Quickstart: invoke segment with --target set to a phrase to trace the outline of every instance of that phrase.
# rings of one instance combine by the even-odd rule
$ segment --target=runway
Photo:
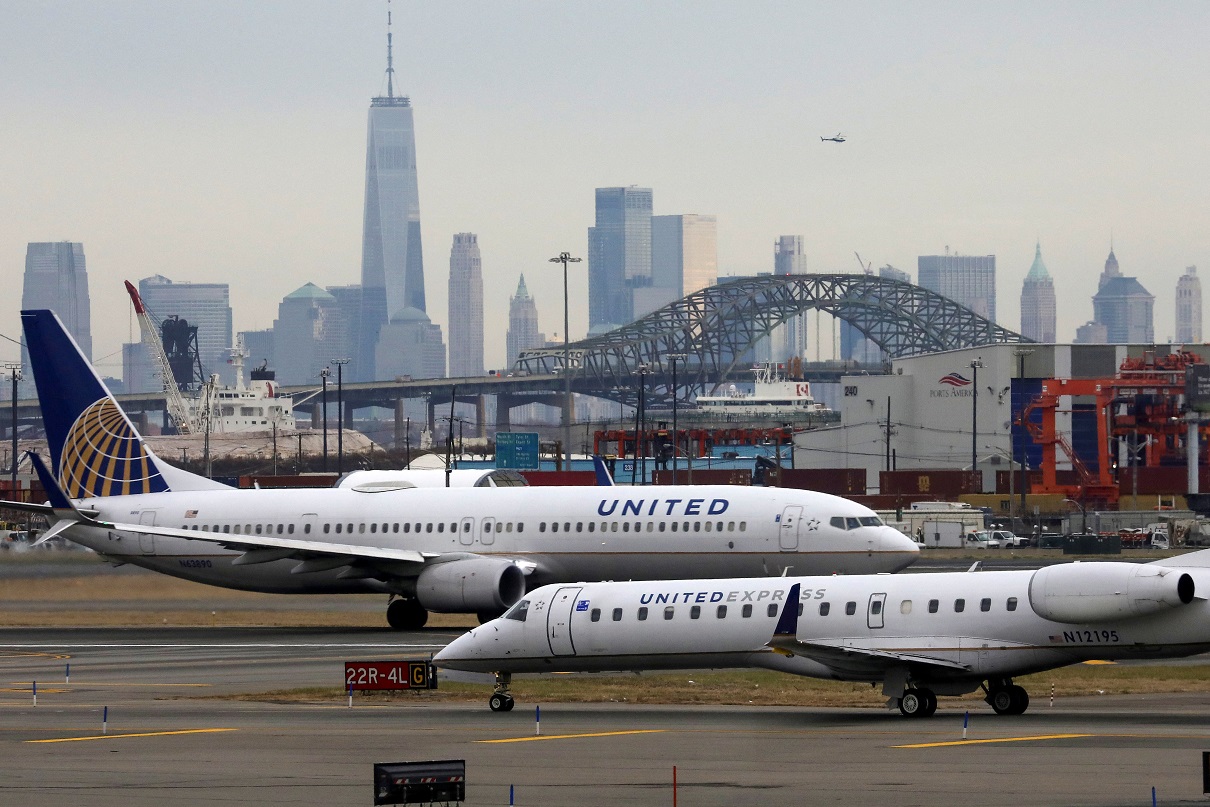
[[[389,703],[355,699],[354,705],[236,700],[235,695],[340,685],[343,660],[425,656],[456,632],[305,629],[71,629],[0,629],[0,804],[28,805],[297,804],[371,804],[371,763],[446,758],[466,759],[468,804],[507,804],[511,785],[518,805],[671,805],[674,765],[679,805],[790,804],[876,804],[887,807],[961,802],[983,805],[1147,805],[1155,786],[1159,804],[1202,803],[1201,750],[1210,750],[1210,697],[1198,695],[1069,698],[1050,708],[1039,692],[1026,716],[999,718],[983,705],[972,706],[966,741],[961,741],[965,706],[943,706],[935,718],[916,722],[878,709],[847,709],[541,704],[541,736],[536,736],[535,704],[519,703],[513,713],[491,714],[484,703],[443,703],[417,696]],[[31,683],[37,680],[39,702],[34,707]]]

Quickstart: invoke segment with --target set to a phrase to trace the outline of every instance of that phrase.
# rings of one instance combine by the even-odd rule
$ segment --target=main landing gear
[[[489,699],[489,708],[494,712],[507,712],[512,710],[515,704],[513,698],[508,692],[511,682],[511,673],[501,673],[497,672],[493,693]]]
[[[1019,715],[1025,712],[1029,704],[1029,696],[1025,689],[1012,683],[1010,679],[991,680],[984,688],[987,694],[985,699],[997,714],[1004,715]]]
[[[925,688],[907,688],[899,700],[899,708],[902,714],[908,717],[917,717],[921,718],[931,716],[935,713],[938,704],[937,697],[932,690]]]
[[[387,620],[390,627],[396,630],[417,630],[424,627],[428,618],[428,611],[422,607],[416,599],[394,598],[389,601],[386,614]]]

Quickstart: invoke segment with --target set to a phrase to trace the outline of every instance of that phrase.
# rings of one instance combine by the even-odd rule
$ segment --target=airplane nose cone
[[[472,661],[482,655],[482,649],[477,639],[475,629],[455,639],[434,655],[433,660],[438,665],[458,669],[460,662]]]
[[[914,562],[919,557],[920,547],[915,541],[898,530],[891,527],[884,527],[881,544],[884,551],[903,553],[905,558],[903,564],[900,568],[904,568]]]

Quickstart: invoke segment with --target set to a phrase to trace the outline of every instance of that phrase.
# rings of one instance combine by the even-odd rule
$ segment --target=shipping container
[[[842,496],[866,495],[866,468],[801,469],[782,468],[777,473],[766,472],[766,484],[781,487],[815,491]]]

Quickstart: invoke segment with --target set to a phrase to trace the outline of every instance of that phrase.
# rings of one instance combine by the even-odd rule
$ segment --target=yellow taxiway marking
[[[1039,741],[1065,739],[1085,738],[1095,736],[1091,734],[1055,734],[1051,735],[1042,735],[1019,737],[962,740],[892,746],[892,748],[911,749],[959,746],[1013,742]]]
[[[84,741],[143,737],[152,737],[176,735],[216,733],[238,731],[233,728],[210,728],[206,729],[176,730],[170,731],[135,733],[94,735],[90,736],[33,740],[28,740],[25,742],[39,744]]]
[[[666,730],[627,730],[621,731],[558,735],[534,736],[476,741],[480,743],[492,744],[551,740],[587,738],[630,735],[662,733]]]

